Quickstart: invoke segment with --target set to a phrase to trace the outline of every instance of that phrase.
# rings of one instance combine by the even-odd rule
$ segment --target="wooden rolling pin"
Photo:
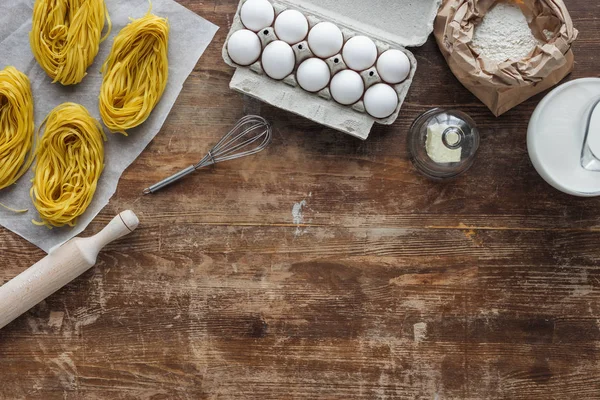
[[[4,285],[0,289],[0,329],[92,267],[96,262],[97,255],[108,244],[134,231],[140,223],[137,217],[132,211],[124,211],[117,216],[100,232],[94,236],[87,238],[74,238],[53,251],[43,259]]]

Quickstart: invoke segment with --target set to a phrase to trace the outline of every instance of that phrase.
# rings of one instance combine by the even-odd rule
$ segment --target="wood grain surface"
[[[237,0],[181,0],[182,4],[222,28],[188,80],[161,133],[123,177],[114,198],[86,232],[97,233],[119,210],[134,209],[143,225],[127,240],[110,245],[93,269],[0,331],[0,399],[600,399],[600,200],[571,198],[552,189],[535,173],[525,149],[528,120],[542,94],[497,119],[451,75],[433,39],[414,51],[420,66],[399,120],[391,127],[377,126],[365,143],[230,91],[227,86],[234,71],[221,60],[221,49],[237,4]],[[434,183],[418,175],[408,160],[405,142],[409,125],[418,114],[435,106],[454,107],[469,113],[481,127],[482,143],[477,162],[466,176],[448,183]],[[141,189],[198,160],[239,118],[248,113],[259,113],[274,123],[274,143],[260,156],[206,170],[156,195],[142,196]],[[567,0],[580,37],[574,47],[577,67],[569,79],[600,75],[600,6],[597,1]],[[2,228],[0,232],[0,282],[8,280],[44,256],[40,250]]]

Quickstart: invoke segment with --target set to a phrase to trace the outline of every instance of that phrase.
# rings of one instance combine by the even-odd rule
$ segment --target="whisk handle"
[[[175,182],[196,171],[196,166],[191,166],[174,175],[161,181],[158,183],[148,188],[144,189],[143,194],[149,194],[155,193],[167,186]]]

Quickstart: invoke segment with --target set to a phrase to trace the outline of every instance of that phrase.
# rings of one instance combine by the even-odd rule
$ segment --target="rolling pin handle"
[[[0,329],[92,267],[95,263],[97,256],[101,249],[109,243],[128,234],[138,227],[139,221],[135,214],[131,211],[125,211],[116,216],[105,228],[96,235],[88,238],[76,238],[66,243],[4,285],[0,287]]]
[[[94,236],[82,239],[79,244],[80,251],[92,264],[95,263],[98,253],[106,246],[110,243],[123,237],[134,231],[139,226],[139,220],[135,214],[129,210],[119,214],[111,220],[107,226]]]

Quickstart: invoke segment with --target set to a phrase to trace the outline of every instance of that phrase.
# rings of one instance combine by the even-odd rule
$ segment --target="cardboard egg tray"
[[[344,106],[332,99],[328,87],[317,93],[306,92],[298,84],[295,77],[297,67],[308,58],[314,57],[306,41],[292,45],[296,58],[296,66],[292,74],[280,81],[272,79],[264,73],[260,60],[247,67],[237,65],[231,59],[227,51],[227,44],[230,36],[235,32],[245,28],[240,19],[240,10],[246,0],[241,0],[222,52],[225,62],[236,69],[230,84],[230,88],[258,99],[269,104],[305,117],[318,123],[362,139],[367,138],[374,123],[390,125],[398,118],[403,103],[412,83],[417,67],[415,56],[405,48],[423,45],[433,29],[433,22],[441,0],[379,0],[375,1],[355,0],[289,0],[271,1],[274,8],[276,17],[282,12],[288,9],[298,10],[307,17],[310,29],[320,22],[329,21],[341,28],[345,43],[354,36],[364,35],[372,39],[378,48],[378,56],[390,49],[402,50],[409,58],[411,65],[410,75],[403,83],[392,85],[398,94],[399,102],[395,112],[389,117],[382,119],[374,118],[366,112],[362,100],[352,106]],[[374,84],[382,82],[375,66],[367,70],[359,72],[365,84],[365,91]],[[347,68],[340,53],[325,60],[330,68],[332,77],[340,71]],[[266,45],[277,39],[272,26],[257,33],[264,49]]]

